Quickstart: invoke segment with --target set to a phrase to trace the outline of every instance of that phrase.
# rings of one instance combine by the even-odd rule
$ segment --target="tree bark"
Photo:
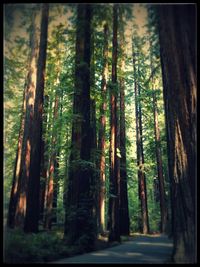
[[[43,133],[41,149],[41,172],[40,191],[40,220],[43,221],[44,217],[45,198],[46,185],[47,181],[48,173],[48,163],[49,157],[47,154],[47,146],[48,148],[47,140],[45,140],[45,136],[47,131],[48,131],[47,125],[48,121],[48,113],[49,97],[50,96],[46,95],[44,97],[44,110],[45,110],[44,114],[43,118],[44,116],[43,123],[44,121],[43,128]]]
[[[98,213],[99,209],[98,200],[98,182],[97,167],[98,163],[97,156],[97,146],[96,115],[96,101],[95,97],[96,93],[95,86],[95,56],[94,37],[95,33],[94,28],[94,26],[91,26],[91,36],[90,51],[91,55],[90,68],[90,114],[91,134],[91,161],[94,165],[93,173],[92,174],[91,185],[93,193],[93,205],[94,203],[93,210],[93,215],[96,222],[94,226],[98,227]],[[93,11],[94,13],[93,5],[91,9],[92,12],[91,17],[93,17]],[[97,232],[97,229],[94,231]]]
[[[149,231],[149,225],[148,212],[147,201],[146,180],[145,174],[144,171],[144,155],[143,151],[142,130],[142,117],[141,104],[139,99],[140,95],[140,89],[137,72],[139,73],[139,66],[139,62],[137,62],[138,66],[137,65],[138,68],[136,68],[136,54],[133,48],[133,61],[134,73],[134,77],[135,83],[134,81],[135,101],[136,125],[136,135],[137,155],[138,177],[138,191],[141,208],[141,220],[139,220],[139,225],[141,229],[142,233],[147,234]]]
[[[22,114],[21,127],[19,135],[17,156],[16,159],[15,171],[12,190],[12,194],[9,208],[13,210],[10,215],[9,222],[10,225],[19,227],[23,228],[26,213],[27,191],[27,186],[29,177],[30,159],[30,139],[33,115],[34,104],[36,85],[36,76],[38,53],[38,38],[39,40],[37,25],[37,12],[33,11],[32,15],[32,19],[30,35],[30,46],[31,48],[29,65],[24,97],[23,110],[24,114]]]
[[[32,130],[30,138],[30,171],[27,192],[27,204],[26,215],[24,223],[24,232],[38,232],[39,210],[39,202],[40,180],[40,174],[41,152],[42,130],[43,99],[44,92],[44,88],[46,57],[47,42],[48,26],[48,16],[49,8],[48,4],[44,4],[42,7],[41,28],[40,37],[39,55],[37,65],[37,80],[35,96],[34,110],[32,115],[33,117]]]
[[[99,179],[100,186],[99,191],[99,215],[98,213],[99,221],[99,233],[103,233],[105,229],[105,152],[106,144],[105,139],[106,121],[106,117],[105,113],[106,109],[106,101],[108,70],[108,26],[106,23],[104,26],[104,39],[103,58],[104,62],[103,63],[102,79],[101,86],[101,98],[102,100],[100,108],[100,122],[99,135],[98,148],[100,156],[99,165],[100,174]]]
[[[93,248],[96,237],[95,228],[95,221],[92,209],[94,205],[93,201],[92,182],[93,165],[91,167],[91,141],[90,108],[90,38],[91,34],[90,30],[91,18],[91,7],[88,3],[83,5],[79,4],[77,10],[77,22],[76,45],[75,77],[75,85],[73,109],[74,118],[72,126],[72,145],[69,163],[69,167],[68,188],[66,206],[65,234],[68,244],[82,244],[85,250],[90,250]]]
[[[47,190],[47,196],[45,209],[46,209],[44,224],[44,228],[49,229],[51,229],[53,217],[54,217],[53,212],[53,203],[55,203],[55,199],[57,188],[57,181],[58,177],[56,176],[57,170],[57,150],[57,133],[56,128],[54,123],[53,127],[52,138],[51,149],[52,149],[51,153],[49,169],[48,185]],[[55,97],[53,118],[54,122],[57,120],[58,116],[58,112],[59,98],[57,93]]]
[[[109,239],[110,242],[115,241],[120,241],[119,217],[119,186],[120,178],[119,159],[117,155],[117,146],[119,142],[118,139],[119,139],[117,111],[117,104],[118,92],[117,85],[118,87],[117,80],[117,49],[118,45],[117,41],[118,23],[118,5],[114,4],[113,9],[113,40],[112,63],[112,82],[110,96],[111,115],[110,118],[110,180],[109,189],[110,193],[109,200],[108,221]]]
[[[161,233],[165,232],[166,228],[167,214],[167,208],[165,202],[166,204],[165,189],[164,178],[163,173],[162,156],[160,144],[160,132],[158,119],[157,102],[156,92],[154,75],[152,75],[151,79],[153,94],[153,106],[154,126],[155,146],[156,154],[157,168],[157,172],[159,184],[159,192],[160,198],[159,196],[161,218],[160,227],[160,229]],[[151,40],[150,43],[150,63],[151,73],[153,73],[154,66],[153,65],[153,59],[152,50],[151,52],[152,47]]]
[[[18,139],[18,145],[16,155],[15,165],[14,170],[12,186],[11,190],[9,206],[7,223],[8,227],[13,228],[14,228],[15,224],[15,215],[17,202],[18,196],[18,192],[19,174],[21,162],[22,146],[22,145],[24,130],[25,117],[26,105],[26,84],[24,90],[23,94],[23,98],[22,113],[21,118],[20,129]]]
[[[138,137],[140,153],[139,163],[138,167],[139,167],[138,173],[139,179],[139,187],[141,204],[142,218],[142,231],[144,234],[148,234],[149,232],[149,225],[148,210],[147,199],[146,180],[146,176],[144,170],[144,156],[143,141],[142,139],[143,135],[142,116],[141,103],[139,99],[139,114],[138,112],[139,118],[139,133]],[[140,97],[140,86],[138,83],[138,97]]]
[[[98,222],[98,212],[99,208],[98,203],[98,183],[97,166],[97,141],[96,122],[96,103],[95,99],[91,98],[90,101],[90,112],[91,130],[91,161],[94,165],[94,168],[92,173],[91,186],[93,193],[93,205],[94,203],[93,210],[93,215],[96,222],[95,224],[97,228]],[[98,229],[94,230],[97,231],[97,230]],[[94,80],[94,75],[93,78]]]
[[[119,65],[121,72],[121,77],[119,78],[120,94],[120,152],[121,156],[120,161],[120,211],[119,209],[120,214],[119,219],[120,217],[120,234],[123,235],[129,235],[130,231],[129,213],[128,204],[127,178],[126,159],[126,139],[125,112],[125,91],[124,70],[125,65],[124,50],[125,42],[123,21],[122,20],[122,14],[121,12],[120,21],[120,42],[121,58],[120,67]]]
[[[196,164],[196,96],[197,92],[196,79],[196,13],[195,4],[191,5],[177,5],[159,6],[158,10],[159,20],[159,26],[160,48],[162,69],[164,92],[164,96],[166,120],[168,151],[169,174],[172,187],[172,209],[173,215],[172,220],[173,226],[174,248],[173,258],[176,263],[195,263],[197,260],[196,235]]]

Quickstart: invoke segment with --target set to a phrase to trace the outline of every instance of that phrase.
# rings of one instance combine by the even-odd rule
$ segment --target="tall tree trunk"
[[[164,178],[163,173],[162,156],[160,144],[160,132],[158,119],[157,102],[156,92],[154,75],[152,75],[151,81],[152,85],[153,95],[153,106],[154,126],[155,146],[156,152],[157,170],[159,185],[159,193],[160,197],[159,198],[160,205],[161,221],[160,226],[160,230],[162,233],[166,230],[167,210],[166,204],[165,189]],[[152,44],[150,40],[150,63],[151,73],[153,73],[153,57],[151,49],[152,49]]]
[[[130,227],[129,217],[128,202],[127,180],[126,159],[126,139],[125,112],[125,91],[124,70],[125,65],[124,50],[125,42],[123,21],[122,18],[122,13],[121,11],[120,22],[121,25],[120,38],[121,62],[120,63],[121,77],[119,78],[120,94],[120,152],[121,154],[120,165],[120,214],[119,219],[120,217],[120,234],[123,235],[129,235],[130,231],[129,227]]]
[[[93,168],[92,168],[90,159],[91,157],[91,143],[90,114],[90,41],[91,7],[88,3],[83,5],[79,4],[77,10],[77,24],[76,47],[75,76],[75,85],[73,109],[74,118],[72,126],[72,145],[69,166],[68,188],[66,205],[65,236],[69,244],[82,244],[85,250],[89,250],[93,248],[96,237],[95,228],[95,220],[93,216],[93,193],[91,189]]]
[[[124,82],[123,77],[120,81],[120,151],[121,155],[120,164],[120,234],[123,235],[129,235],[130,230],[129,229],[130,225],[129,218],[128,201],[127,180],[126,159],[126,142],[125,121],[125,102],[124,104],[125,95],[124,90],[125,90],[124,86]]]
[[[53,114],[52,122],[53,128],[52,126],[51,146],[50,144],[51,150],[50,154],[49,175],[47,178],[46,192],[45,209],[46,211],[44,221],[44,228],[49,229],[50,231],[52,222],[56,223],[57,219],[56,212],[57,204],[57,200],[59,185],[59,183],[58,178],[59,180],[58,172],[59,164],[58,160],[59,156],[60,136],[57,123],[59,118],[62,114],[62,110],[60,110],[61,113],[59,114],[60,97],[59,94],[59,77],[61,69],[61,59],[59,41],[59,37],[56,41],[55,54],[57,61],[55,65],[55,75],[54,86],[56,87],[53,87],[55,90]]]
[[[54,166],[54,178],[53,182],[54,182],[53,188],[54,188],[53,192],[53,196],[52,211],[52,218],[51,223],[57,223],[57,211],[58,203],[59,187],[59,158],[60,152],[59,154],[59,149],[57,148],[55,159]]]
[[[117,49],[118,45],[117,41],[118,23],[118,5],[114,4],[113,9],[113,40],[112,63],[112,82],[110,96],[111,113],[110,120],[110,180],[109,189],[110,193],[109,200],[108,221],[109,239],[110,242],[115,241],[120,241],[119,217],[119,181],[120,183],[119,159],[117,155],[117,144],[119,143],[117,139],[119,138],[118,133],[117,103],[118,94],[117,83]]]
[[[18,149],[15,169],[14,180],[12,191],[13,194],[11,199],[12,207],[12,211],[10,221],[13,227],[15,226],[23,228],[26,212],[27,192],[27,188],[29,176],[30,160],[30,142],[31,128],[33,116],[34,103],[36,86],[36,76],[38,53],[38,43],[39,39],[37,25],[37,12],[33,11],[32,17],[32,21],[30,35],[30,45],[31,49],[30,56],[30,61],[24,97],[24,113],[22,116],[20,133],[19,134]]]
[[[141,221],[139,221],[139,225],[141,229],[142,233],[147,234],[149,231],[149,225],[148,212],[147,201],[146,180],[146,179],[144,171],[144,155],[143,151],[142,130],[142,119],[141,104],[139,99],[140,95],[140,88],[138,78],[139,77],[137,73],[139,69],[139,62],[137,62],[138,66],[138,70],[137,71],[136,64],[136,54],[133,49],[133,61],[134,73],[134,77],[135,83],[134,81],[135,101],[136,123],[136,136],[137,154],[138,176],[138,188],[139,198],[141,206]]]
[[[46,181],[44,191],[45,189],[44,196],[44,210],[43,223],[43,227],[45,224],[45,218],[47,203],[47,198],[49,185],[50,169],[51,151],[51,146],[52,138],[50,141],[48,137],[47,140],[47,154],[45,170]],[[49,102],[47,114],[47,133],[49,133],[51,132],[51,128],[53,123],[53,114],[54,110],[53,105],[55,102],[55,98],[54,100],[52,96],[49,97]]]
[[[21,118],[20,129],[18,139],[18,145],[16,155],[15,165],[14,170],[12,186],[10,197],[10,198],[7,223],[8,227],[13,228],[14,228],[15,224],[15,215],[17,202],[18,194],[19,173],[20,169],[21,161],[22,148],[22,144],[24,131],[25,113],[26,109],[26,83],[25,86],[23,94],[23,98],[22,113]]]
[[[90,112],[91,130],[91,161],[94,165],[94,170],[93,168],[92,176],[91,185],[93,193],[93,205],[94,203],[93,210],[93,215],[96,222],[95,224],[97,228],[98,220],[98,215],[97,215],[99,207],[98,206],[98,189],[97,170],[96,172],[97,164],[97,155],[96,157],[97,149],[97,142],[96,123],[96,103],[95,99],[91,98],[90,101]],[[97,230],[98,229],[94,230],[97,231]],[[94,80],[94,75],[93,78]]]
[[[90,51],[91,55],[90,70],[90,114],[91,134],[91,161],[94,165],[94,167],[92,175],[91,184],[93,192],[93,205],[94,203],[93,211],[93,215],[96,222],[95,224],[97,228],[98,226],[98,212],[99,208],[98,201],[98,186],[97,165],[97,141],[96,120],[96,104],[95,93],[96,95],[95,88],[95,57],[94,38],[95,34],[94,27],[91,26],[91,36]],[[93,5],[92,7],[92,18],[93,16],[93,11],[94,13]]]
[[[167,132],[169,168],[169,174],[172,186],[172,198],[174,249],[174,260],[178,263],[194,263],[197,261],[196,232],[196,196],[197,198],[196,189],[196,99],[197,94],[196,77],[196,15],[195,4],[190,5],[175,5],[159,6],[158,10],[159,20],[159,28],[160,46],[164,93],[165,110],[167,127]]]
[[[166,228],[167,212],[166,202],[165,193],[165,188],[163,172],[162,159],[162,155],[160,145],[160,133],[158,120],[157,105],[157,101],[155,93],[155,91],[154,90],[153,97],[153,105],[154,125],[154,133],[155,137],[156,153],[157,166],[157,170],[159,185],[159,195],[160,195],[159,199],[160,205],[161,219],[160,230],[162,233],[165,232]]]
[[[56,174],[57,160],[56,158],[57,154],[57,133],[55,125],[55,123],[53,127],[52,138],[51,149],[52,149],[51,153],[49,169],[49,176],[48,181],[46,201],[46,205],[45,207],[46,211],[44,223],[44,228],[49,229],[51,229],[51,227],[53,216],[53,203],[55,203],[55,192],[57,188],[57,179],[58,179],[55,174]],[[54,109],[53,118],[54,122],[57,120],[58,114],[58,108],[59,102],[58,104],[59,98],[57,94],[56,93],[54,105]]]
[[[48,120],[47,122],[48,113],[47,115],[49,102],[49,97],[50,96],[46,95],[44,97],[44,107],[45,113],[44,111],[43,128],[43,135],[41,149],[41,172],[40,191],[40,220],[43,221],[44,216],[45,198],[46,182],[47,184],[48,164],[47,146],[47,142],[45,139],[46,131],[48,130],[47,126]]]
[[[99,190],[99,212],[98,216],[99,220],[99,233],[103,233],[105,229],[105,152],[106,144],[105,140],[106,120],[106,114],[105,116],[106,108],[106,101],[108,70],[108,25],[107,22],[104,26],[104,39],[103,58],[104,62],[103,63],[102,77],[101,88],[101,98],[102,100],[100,108],[100,122],[99,135],[98,148],[100,156],[99,163],[99,168],[100,172],[99,181],[100,185]]]
[[[40,174],[41,152],[42,130],[43,99],[44,91],[44,86],[46,58],[47,41],[48,27],[48,16],[49,8],[48,4],[43,4],[42,9],[41,25],[40,40],[39,55],[37,65],[37,80],[35,98],[34,110],[33,114],[32,134],[30,137],[30,169],[28,185],[27,192],[27,204],[26,215],[24,225],[24,232],[38,232],[39,210],[39,202],[40,180]]]
[[[142,220],[142,224],[143,230],[141,231],[145,234],[149,233],[149,223],[148,212],[147,197],[146,180],[146,176],[144,170],[144,155],[143,142],[142,138],[143,136],[142,117],[141,103],[139,99],[138,105],[139,103],[139,114],[138,112],[139,118],[139,137],[138,135],[139,143],[140,154],[139,163],[139,171],[138,169],[139,177],[139,182],[140,198],[141,202]],[[138,96],[140,99],[140,86],[138,83]]]

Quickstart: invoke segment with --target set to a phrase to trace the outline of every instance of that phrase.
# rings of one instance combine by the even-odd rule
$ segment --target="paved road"
[[[172,241],[163,235],[158,236],[140,236],[135,238],[131,241],[127,241],[120,245],[102,250],[97,251],[56,261],[53,263],[114,263],[151,263],[149,264],[158,263],[168,263],[171,255],[173,246]]]

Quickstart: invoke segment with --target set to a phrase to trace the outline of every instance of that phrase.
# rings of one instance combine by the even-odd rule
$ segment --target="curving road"
[[[172,241],[168,239],[168,237],[164,235],[158,236],[139,236],[135,238],[131,241],[127,241],[120,245],[102,250],[96,251],[89,253],[60,260],[53,262],[58,264],[67,263],[142,263],[148,264],[159,263],[170,263],[170,257],[172,253],[173,246]]]

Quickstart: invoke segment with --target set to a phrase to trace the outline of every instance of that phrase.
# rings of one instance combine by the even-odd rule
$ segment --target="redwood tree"
[[[44,101],[43,120],[43,135],[41,147],[41,166],[40,170],[41,172],[40,177],[41,175],[40,188],[40,209],[39,207],[40,213],[40,220],[43,221],[44,214],[45,198],[45,192],[48,174],[48,165],[49,155],[46,153],[48,145],[47,140],[45,140],[45,135],[48,129],[47,126],[47,118],[48,116],[47,111],[49,103],[49,97],[50,96],[46,95],[44,97]]]
[[[14,172],[13,181],[11,193],[8,216],[8,226],[12,227],[17,226],[23,228],[26,211],[27,193],[27,186],[29,177],[30,169],[30,142],[31,128],[33,116],[34,103],[36,86],[36,75],[38,55],[38,43],[39,39],[37,25],[37,9],[34,8],[32,12],[31,24],[30,31],[30,53],[28,70],[28,74],[26,80],[24,91],[21,123],[19,135],[18,140],[18,147],[17,151]]]
[[[55,125],[54,124],[53,128],[51,146],[51,153],[49,169],[49,175],[46,188],[47,190],[46,195],[46,199],[45,203],[46,203],[45,207],[46,211],[44,221],[44,227],[51,230],[52,220],[54,216],[53,215],[53,204],[57,202],[56,200],[57,198],[56,196],[58,184],[57,183],[58,178],[56,174],[57,174],[57,164],[58,166],[57,153],[57,133]],[[54,122],[55,122],[58,116],[58,111],[59,99],[58,95],[55,96],[54,109],[53,116]]]
[[[163,172],[162,155],[161,151],[160,138],[160,133],[158,117],[157,98],[156,93],[157,88],[155,88],[155,78],[153,74],[153,68],[154,70],[153,61],[152,43],[150,39],[150,67],[152,75],[151,79],[151,83],[153,92],[153,102],[152,100],[153,106],[154,127],[155,144],[155,148],[157,165],[157,170],[159,186],[159,193],[160,211],[161,215],[160,230],[161,232],[165,232],[166,228],[167,212],[166,200],[165,193],[165,186]]]
[[[123,11],[121,11],[119,16],[120,20],[120,49],[121,55],[119,67],[120,71],[119,83],[120,97],[120,127],[119,125],[120,131],[120,152],[121,156],[120,161],[120,210],[119,208],[120,216],[119,214],[120,222],[120,234],[123,235],[129,235],[130,229],[129,230],[130,225],[129,218],[128,201],[127,180],[126,155],[126,136],[125,113],[125,80],[124,76],[125,66],[125,41],[124,30]]]
[[[100,125],[99,129],[98,146],[100,156],[99,163],[99,167],[100,173],[99,178],[100,182],[99,191],[99,212],[98,216],[99,220],[99,224],[100,232],[103,232],[105,229],[105,144],[106,146],[105,139],[106,117],[105,113],[106,109],[106,99],[108,71],[108,24],[104,24],[104,38],[103,59],[103,68],[102,73],[101,92],[101,96],[100,117]]]
[[[108,220],[109,240],[110,242],[115,241],[120,241],[119,217],[119,194],[120,172],[119,158],[117,155],[117,145],[119,145],[118,117],[117,116],[118,85],[117,82],[117,59],[118,55],[117,51],[118,45],[117,39],[118,27],[118,5],[114,3],[113,8],[113,41],[112,46],[113,44],[112,57],[112,82],[110,86],[110,165],[109,188],[109,201]]]
[[[139,221],[139,225],[141,229],[142,233],[147,234],[149,231],[149,224],[148,213],[147,200],[146,179],[146,178],[144,170],[144,159],[143,144],[142,133],[143,135],[142,126],[142,114],[140,97],[140,93],[139,74],[139,60],[137,56],[136,52],[139,52],[136,49],[136,45],[136,42],[133,42],[133,56],[134,78],[134,86],[135,98],[136,130],[136,137],[137,155],[138,177],[138,191],[141,208],[141,220]],[[137,67],[136,64],[136,59],[137,61]]]
[[[66,241],[70,244],[82,244],[85,250],[89,250],[93,248],[96,236],[95,229],[95,221],[93,214],[94,201],[92,187],[93,183],[92,179],[93,175],[93,165],[91,161],[91,143],[90,114],[90,39],[91,33],[90,29],[91,23],[91,6],[88,4],[78,4],[77,9],[77,20],[76,43],[75,75],[74,99],[73,106],[72,141],[71,152],[69,162],[68,188],[65,209],[66,207],[65,232]]]
[[[51,156],[49,152],[51,145],[51,143],[52,139],[46,137],[49,135],[47,134],[51,132],[52,120],[52,115],[53,105],[54,101],[49,93],[48,100],[48,104],[46,108],[45,105],[45,98],[44,101],[44,108],[43,113],[44,117],[46,112],[47,118],[43,118],[46,119],[46,128],[45,130],[43,126],[43,137],[45,141],[44,152],[43,157],[41,161],[41,171],[42,175],[41,176],[40,195],[41,196],[40,201],[40,210],[43,210],[42,218],[41,219],[44,226],[45,219],[45,215],[47,203],[47,197],[49,182],[49,169]],[[43,120],[43,125],[44,127],[45,120]],[[43,150],[43,145],[42,148]]]
[[[169,5],[165,6],[161,5],[158,7],[160,47],[163,81],[166,120],[168,151],[168,157],[169,173],[172,189],[172,217],[174,244],[174,252],[173,257],[176,263],[195,263],[197,259],[196,234],[196,204],[197,197],[196,190],[196,107],[197,95],[196,72],[196,11],[194,3],[185,5]]]
[[[49,4],[43,4],[42,7],[41,27],[40,36],[39,53],[37,65],[36,89],[35,94],[34,109],[32,112],[30,119],[32,123],[30,139],[28,141],[28,148],[30,148],[30,164],[29,177],[27,189],[27,200],[26,213],[24,225],[24,232],[38,232],[39,210],[39,203],[40,181],[40,173],[41,155],[42,133],[42,125],[43,103],[44,92],[45,72],[46,58],[47,42],[48,26],[48,22]]]

